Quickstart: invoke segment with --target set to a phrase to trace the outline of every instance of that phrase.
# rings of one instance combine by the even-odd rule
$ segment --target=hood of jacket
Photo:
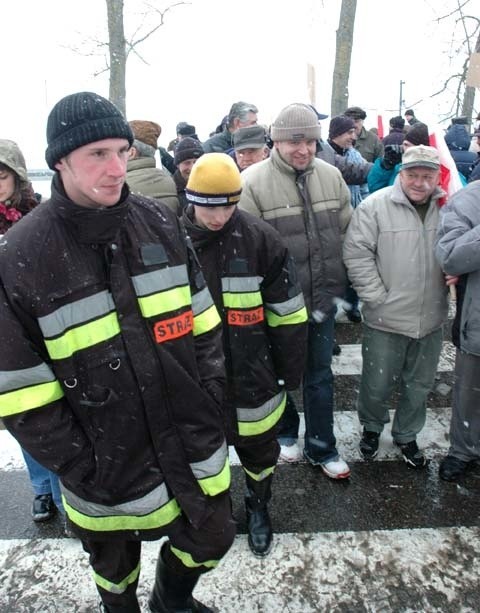
[[[463,125],[455,124],[449,127],[445,135],[445,140],[449,149],[456,151],[465,150],[463,151],[468,151],[470,146],[470,137]]]

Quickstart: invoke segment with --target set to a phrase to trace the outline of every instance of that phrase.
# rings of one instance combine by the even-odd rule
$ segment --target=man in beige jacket
[[[346,274],[342,259],[342,240],[351,216],[350,193],[339,171],[334,167],[316,158],[317,140],[321,137],[317,114],[306,104],[293,103],[287,106],[279,114],[272,125],[271,132],[274,147],[269,158],[253,165],[242,172],[243,188],[239,206],[251,213],[264,219],[280,232],[295,260],[299,281],[302,288],[309,316],[307,360],[303,386],[303,400],[306,431],[303,455],[313,466],[320,466],[323,472],[332,479],[342,479],[350,476],[350,468],[337,452],[333,424],[333,377],[331,366],[334,337],[334,318],[336,310],[336,301],[344,296],[346,287]],[[289,396],[280,430],[281,458],[289,462],[298,459],[297,443],[299,419],[293,401]]]
[[[444,276],[434,256],[434,245],[439,216],[439,199],[445,194],[438,186],[440,171],[439,153],[434,148],[421,145],[407,149],[403,156],[401,170],[393,185],[371,194],[354,211],[344,245],[344,259],[349,277],[363,304],[364,329],[362,347],[363,365],[358,403],[359,419],[364,428],[360,450],[365,459],[373,459],[378,452],[379,438],[385,423],[389,422],[388,403],[396,386],[400,384],[400,396],[392,427],[392,435],[409,467],[420,468],[426,465],[426,459],[416,444],[416,436],[424,426],[426,415],[426,398],[433,385],[442,343],[442,326],[447,314],[447,294]]]

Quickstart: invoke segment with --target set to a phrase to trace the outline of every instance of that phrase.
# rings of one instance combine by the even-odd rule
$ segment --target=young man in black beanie
[[[297,282],[294,264],[279,234],[266,223],[237,208],[241,192],[240,172],[232,158],[225,153],[209,153],[201,157],[192,169],[186,189],[187,198],[191,203],[184,213],[183,222],[196,250],[209,287],[222,320],[226,361],[227,381],[225,412],[228,442],[235,447],[244,470],[246,481],[246,509],[249,545],[254,555],[262,557],[269,553],[272,541],[272,528],[268,511],[273,477],[279,454],[277,430],[286,402],[286,390],[296,389],[300,383],[305,360],[307,315],[301,290]]]
[[[229,502],[229,464],[221,417],[225,373],[221,341],[221,322],[194,255],[174,213],[160,203],[144,197],[131,195],[125,181],[128,153],[134,138],[130,127],[114,104],[96,94],[84,91],[61,99],[48,117],[46,161],[54,173],[51,199],[20,221],[1,245],[0,268],[3,298],[0,302],[0,414],[7,428],[33,457],[60,476],[65,509],[73,530],[88,553],[105,612],[140,613],[136,592],[139,577],[141,541],[168,537],[159,554],[154,586],[149,603],[151,611],[211,611],[193,598],[192,592],[201,574],[215,567],[232,543],[235,532]]]

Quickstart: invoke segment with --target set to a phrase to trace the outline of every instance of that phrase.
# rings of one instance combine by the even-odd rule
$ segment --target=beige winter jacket
[[[434,256],[434,246],[439,217],[438,199],[444,194],[440,187],[435,190],[424,223],[402,190],[399,175],[393,185],[378,191],[366,198],[355,210],[347,232],[343,250],[349,278],[363,303],[363,314],[365,322],[370,327],[418,339],[439,328],[447,317],[447,290],[443,274]]]
[[[253,215],[261,217],[277,229],[284,239],[295,261],[299,279],[309,313],[319,316],[333,312],[336,298],[343,297],[346,285],[346,273],[342,258],[342,240],[351,216],[350,193],[339,171],[334,167],[316,158],[304,172],[299,173],[282,159],[276,149],[272,149],[270,158],[249,167],[242,173],[243,189],[239,206]]]

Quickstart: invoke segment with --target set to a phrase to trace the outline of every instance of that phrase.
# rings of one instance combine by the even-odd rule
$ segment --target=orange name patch
[[[248,325],[255,324],[264,320],[264,310],[262,306],[258,308],[249,310],[228,310],[228,324],[231,325],[243,326]]]
[[[193,327],[193,315],[192,311],[187,311],[178,316],[157,322],[153,327],[156,342],[160,343],[174,339],[185,335],[192,331]]]

